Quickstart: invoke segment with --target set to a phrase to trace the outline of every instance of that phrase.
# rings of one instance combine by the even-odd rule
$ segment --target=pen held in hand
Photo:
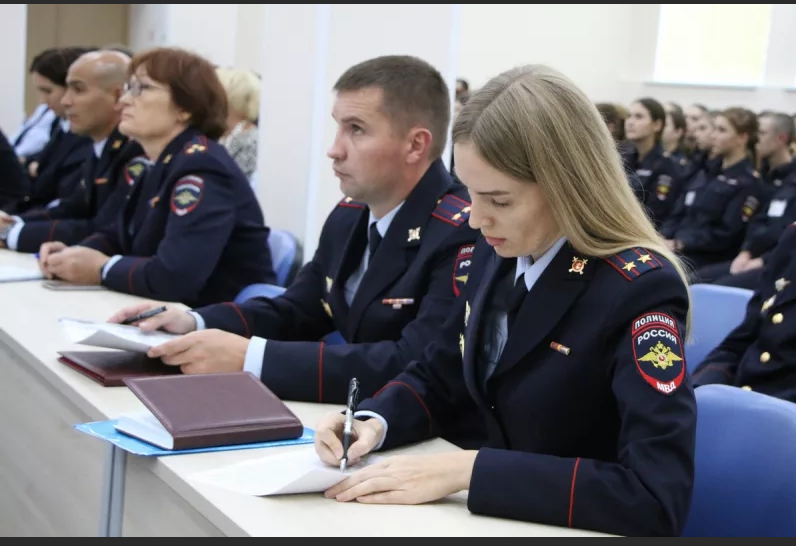
[[[341,459],[340,468],[341,472],[346,470],[348,463],[348,453],[351,443],[353,432],[353,423],[359,396],[359,384],[357,378],[352,378],[350,382],[342,441],[343,443],[343,455]]]
[[[158,308],[152,309],[133,317],[128,318],[121,322],[122,325],[131,325],[146,319],[150,318],[166,311],[168,307],[163,306]]]

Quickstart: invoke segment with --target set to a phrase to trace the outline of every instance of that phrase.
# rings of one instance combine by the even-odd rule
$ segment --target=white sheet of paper
[[[340,482],[357,470],[381,460],[379,456],[369,456],[365,460],[343,472],[337,467],[331,467],[320,461],[314,447],[305,448],[238,463],[192,475],[191,479],[242,494],[260,497],[324,492]]]
[[[13,282],[37,280],[43,279],[44,277],[40,270],[32,268],[23,268],[11,266],[0,266],[0,282]]]
[[[176,338],[180,336],[163,332],[145,332],[134,326],[105,323],[98,323],[73,319],[63,318],[58,320],[64,333],[71,343],[136,352],[145,353],[151,348]]]

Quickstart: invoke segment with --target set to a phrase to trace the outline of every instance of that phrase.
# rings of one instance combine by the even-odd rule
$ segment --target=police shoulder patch
[[[463,199],[451,194],[445,194],[437,203],[437,205],[432,212],[432,217],[436,218],[444,222],[452,225],[458,227],[466,223],[469,219],[471,207],[471,203]]]
[[[644,274],[662,267],[661,261],[651,252],[642,248],[631,248],[609,257],[603,259],[629,281],[632,281]]]
[[[178,216],[185,216],[194,210],[198,205],[202,199],[204,187],[204,180],[198,176],[191,175],[183,177],[175,184],[171,199],[171,210]]]
[[[759,205],[759,200],[755,196],[750,195],[746,199],[743,205],[742,210],[742,220],[747,223],[751,217],[755,214],[758,209]]]
[[[349,208],[362,209],[366,207],[365,203],[355,201],[349,197],[346,197],[338,203],[338,206]]]
[[[665,395],[672,395],[682,384],[686,374],[684,351],[675,320],[666,314],[650,312],[643,315],[634,320],[631,327],[632,350],[635,363],[638,371],[644,381],[657,391]]]
[[[471,267],[473,254],[475,248],[474,244],[461,246],[458,251],[453,270],[453,288],[454,292],[457,297],[461,294],[469,278],[469,271]]]

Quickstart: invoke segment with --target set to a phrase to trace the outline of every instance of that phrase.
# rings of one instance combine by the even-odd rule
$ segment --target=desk
[[[102,484],[107,445],[72,429],[76,423],[117,418],[124,413],[144,409],[141,403],[127,388],[104,388],[57,361],[57,350],[92,349],[70,345],[61,333],[56,319],[65,316],[90,320],[104,320],[118,309],[139,299],[110,291],[90,292],[53,292],[36,281],[0,285],[0,374],[0,410],[4,416],[0,423],[0,528],[5,536],[96,536],[102,504]],[[193,473],[302,446],[294,447],[177,456],[152,459],[129,457],[125,466],[124,536],[412,536],[600,536],[593,533],[473,516],[466,510],[466,493],[433,505],[409,507],[340,504],[317,495],[274,498],[248,497],[194,482],[189,478]],[[334,407],[313,404],[288,403],[305,425],[313,428],[320,416]],[[0,265],[35,267],[34,258],[0,249]],[[444,441],[436,440],[400,451],[414,453],[426,453],[457,449]]]

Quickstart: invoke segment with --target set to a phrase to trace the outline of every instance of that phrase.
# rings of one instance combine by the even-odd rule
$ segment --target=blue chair
[[[258,297],[264,297],[273,298],[278,296],[285,292],[286,289],[284,287],[267,284],[253,284],[243,289],[233,301],[237,304],[243,303],[247,300]]]
[[[695,483],[690,514],[683,536],[720,537],[796,537],[796,422],[796,404],[761,394],[723,385],[707,385],[696,389],[698,416],[696,443]]]
[[[754,291],[744,289],[706,284],[696,284],[689,287],[692,301],[692,339],[685,345],[686,361],[689,372],[693,371],[705,358],[718,345],[743,321],[748,303]]]
[[[294,280],[303,262],[303,249],[297,237],[288,231],[275,229],[271,229],[268,241],[274,269],[279,286],[288,287]]]

